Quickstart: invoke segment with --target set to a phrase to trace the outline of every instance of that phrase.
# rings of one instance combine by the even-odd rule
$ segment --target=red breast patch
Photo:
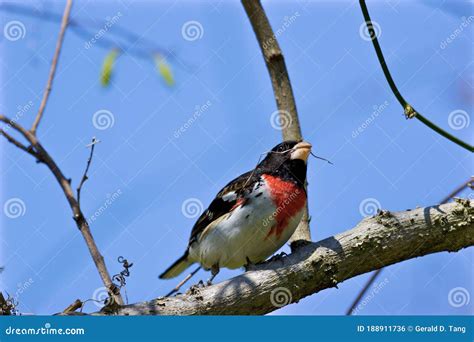
[[[276,209],[273,215],[274,215],[276,221],[276,225],[272,227],[267,237],[274,234],[278,239],[288,225],[290,219],[300,211],[304,206],[306,202],[306,195],[304,190],[292,182],[282,180],[280,178],[269,175],[262,175],[269,188],[271,197]]]

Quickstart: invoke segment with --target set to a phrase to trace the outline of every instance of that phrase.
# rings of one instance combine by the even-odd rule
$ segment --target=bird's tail
[[[188,251],[186,251],[182,257],[181,257],[176,261],[159,276],[160,279],[168,279],[176,277],[186,270],[190,266],[195,263],[194,262],[189,260],[188,257]]]

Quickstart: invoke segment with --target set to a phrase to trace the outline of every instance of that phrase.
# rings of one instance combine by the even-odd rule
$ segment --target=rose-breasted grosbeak
[[[176,277],[194,263],[200,263],[202,267],[212,271],[212,279],[219,271],[220,266],[233,269],[249,264],[262,262],[283,246],[294,232],[302,217],[307,198],[304,186],[307,170],[307,160],[312,147],[308,142],[286,141],[274,147],[254,170],[245,173],[233,180],[224,187],[196,222],[192,230],[188,246],[183,256],[160,275],[161,280]]]

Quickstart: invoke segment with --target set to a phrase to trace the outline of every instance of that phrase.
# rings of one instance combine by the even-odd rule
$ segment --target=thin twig
[[[74,312],[79,309],[82,308],[83,304],[83,303],[81,300],[77,299],[65,309],[63,311],[64,315],[65,314],[69,313]]]
[[[48,101],[56,71],[60,53],[63,43],[64,37],[68,23],[69,18],[72,5],[72,0],[67,0],[66,6],[63,15],[59,34],[48,78],[41,103],[38,112],[31,129],[32,134],[36,135],[37,128],[41,120]]]
[[[403,108],[406,118],[410,119],[414,117],[439,134],[451,141],[473,153],[474,151],[474,147],[447,132],[423,116],[410,105],[404,98],[399,91],[393,79],[389,70],[379,43],[366,5],[364,0],[360,0],[360,4],[367,27],[369,33],[380,64],[386,79],[393,93]]]
[[[283,140],[294,140],[298,141],[302,140],[302,135],[293,92],[283,55],[265,12],[259,0],[241,0],[254,31],[266,64],[272,84],[274,95],[279,113],[280,122],[282,122],[282,130]],[[297,241],[311,241],[309,222],[308,206],[306,205],[302,220],[290,240],[291,244]]]
[[[201,266],[199,266],[189,274],[172,289],[165,297],[169,297],[175,293],[179,291],[179,289],[201,269]]]
[[[103,36],[99,40],[95,40],[94,45],[108,50],[119,47],[119,50],[125,51],[127,55],[132,55],[141,59],[148,60],[157,54],[164,57],[168,60],[177,62],[177,66],[188,72],[194,71],[195,67],[190,65],[185,61],[178,57],[176,53],[169,49],[159,46],[155,42],[148,40],[141,34],[136,33],[115,23],[112,30],[107,31],[107,34],[113,35],[128,42],[128,46],[124,46],[116,39]],[[10,3],[0,3],[0,11],[22,15],[49,22],[61,22],[61,16],[51,11],[44,9],[39,10],[26,6]],[[71,18],[68,24],[68,29],[79,37],[88,41],[92,39],[100,27],[96,27],[96,21],[92,19],[86,23],[92,27],[85,26],[83,18],[80,22]]]
[[[87,174],[91,164],[94,152],[95,146],[100,141],[93,137],[92,140],[91,144],[87,146],[91,148],[89,157],[87,161],[86,167],[78,187],[77,188],[77,201],[80,206],[80,197],[83,184],[88,180],[88,176]]]
[[[346,311],[346,315],[352,315],[355,309],[358,305],[362,298],[375,281],[381,272],[382,272],[383,268],[380,268],[374,272],[363,287],[359,292],[349,309]],[[472,183],[474,179],[471,177],[470,179],[462,184],[451,192],[451,193],[441,200],[440,204],[444,204],[446,203],[457,195],[467,187],[471,187],[471,183]]]
[[[20,142],[14,138],[5,131],[2,129],[0,129],[0,134],[4,136],[8,141],[20,149],[30,154],[36,158],[38,158],[38,156],[34,150],[30,147],[28,147],[24,145]]]

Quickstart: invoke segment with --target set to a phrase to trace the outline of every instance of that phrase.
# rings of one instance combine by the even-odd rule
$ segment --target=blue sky
[[[119,255],[134,263],[126,289],[129,303],[164,295],[176,282],[159,280],[157,276],[183,252],[195,218],[192,212],[183,214],[183,203],[192,198],[206,206],[225,183],[255,166],[259,156],[279,142],[282,133],[271,125],[271,115],[276,109],[267,71],[250,24],[239,1],[193,2],[159,1],[75,1],[71,18],[86,25],[92,33],[89,38],[67,32],[53,89],[38,136],[76,188],[90,151],[85,147],[94,136],[100,139],[81,199],[86,217],[97,216],[90,226],[112,274],[120,272]],[[402,110],[386,83],[371,44],[359,33],[363,18],[357,2],[268,1],[263,3],[273,28],[285,28],[277,38],[284,53],[295,95],[304,137],[313,144],[315,153],[331,160],[334,165],[311,159],[308,174],[312,237],[316,241],[354,227],[362,218],[361,203],[378,204],[384,209],[398,210],[435,204],[472,174],[472,160],[467,152],[416,121],[404,119]],[[16,295],[23,313],[47,314],[60,311],[75,300],[100,296],[102,285],[59,186],[45,167],[1,140],[1,205],[12,199],[22,200],[21,216],[1,214],[0,264],[6,267],[0,278],[0,290]],[[424,115],[458,137],[474,143],[469,121],[473,106],[472,8],[468,2],[416,1],[368,1],[371,17],[380,26],[380,42],[395,80],[407,100]],[[393,265],[384,270],[358,314],[472,314],[474,299],[460,307],[449,305],[449,292],[460,286],[473,296],[473,248],[456,253],[440,253]],[[22,23],[24,37],[9,39],[1,35],[1,87],[0,112],[30,126],[40,103],[60,24],[9,12],[0,12],[2,28],[14,20]],[[108,51],[95,42],[88,49],[84,45],[114,16],[120,17],[100,39],[117,39],[112,33],[126,27],[166,51],[173,51],[175,58],[168,59],[176,84],[168,88],[156,72],[152,57],[141,58],[125,53],[117,60],[111,84],[106,90],[98,82],[102,63]],[[362,275],[277,311],[277,313],[306,315],[343,314],[369,275]],[[26,1],[24,5],[61,14],[64,6],[61,2]],[[182,33],[189,21],[198,29],[197,38]],[[217,282],[242,272],[224,270],[217,276]],[[145,45],[142,40],[120,45],[130,50]],[[201,271],[194,280],[207,279],[208,275]],[[87,303],[86,312],[98,309],[93,303]],[[93,121],[96,114],[111,121]],[[461,121],[448,119],[454,111]]]

